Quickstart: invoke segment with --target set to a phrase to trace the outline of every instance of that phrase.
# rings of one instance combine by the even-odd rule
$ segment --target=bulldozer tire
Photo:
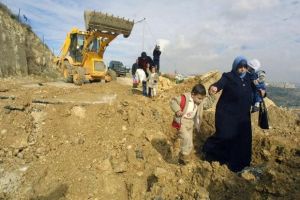
[[[80,67],[78,67],[74,70],[73,81],[75,85],[82,85],[84,83],[85,79],[85,72],[84,68]]]
[[[109,69],[107,72],[107,74],[112,78],[110,79],[114,81],[115,80],[117,80],[117,75],[115,71]]]
[[[64,61],[63,72],[63,74],[65,82],[70,83],[74,82],[73,81],[72,71],[72,67],[68,61]]]

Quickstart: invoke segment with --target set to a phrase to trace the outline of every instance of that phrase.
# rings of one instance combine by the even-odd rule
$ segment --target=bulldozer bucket
[[[90,11],[84,11],[84,15],[86,30],[91,31],[96,30],[104,33],[115,34],[123,34],[123,35],[126,39],[130,34],[134,24],[134,21],[129,21],[129,20],[111,15],[105,14],[100,12]]]

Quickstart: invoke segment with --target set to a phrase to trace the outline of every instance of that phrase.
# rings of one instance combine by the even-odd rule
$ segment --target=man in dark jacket
[[[223,90],[219,100],[217,104],[215,118],[215,123],[216,131],[214,135],[208,138],[203,147],[203,151],[207,160],[212,161],[218,161],[222,164],[227,164],[230,170],[236,172],[240,171],[245,167],[250,165],[251,159],[252,137],[251,120],[250,111],[252,99],[252,89],[254,86],[250,79],[250,77],[247,71],[247,60],[243,57],[240,56],[235,59],[232,66],[232,71],[222,75],[221,79],[212,85],[208,91],[213,95],[221,90]]]
[[[149,69],[151,72],[151,68],[154,66],[153,59],[152,61],[151,57],[147,56],[146,52],[142,52],[141,55],[142,56],[138,58],[138,64],[139,68],[141,68],[145,71],[147,78],[149,74],[148,73]]]
[[[155,67],[156,65],[157,71],[157,72],[161,72],[159,71],[160,69],[160,54],[161,56],[160,46],[158,45],[156,45],[153,51],[153,60]]]

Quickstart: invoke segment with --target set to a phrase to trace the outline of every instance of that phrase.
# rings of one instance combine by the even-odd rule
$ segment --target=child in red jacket
[[[172,126],[177,129],[180,141],[180,146],[179,163],[184,164],[189,163],[189,156],[193,148],[193,134],[194,126],[199,132],[200,128],[200,123],[202,120],[202,116],[204,105],[206,107],[210,107],[213,101],[208,102],[207,99],[205,102],[204,100],[206,96],[206,91],[205,87],[201,84],[196,84],[193,88],[191,92],[183,94],[180,96],[171,99],[170,104],[171,109],[175,113],[173,122]]]

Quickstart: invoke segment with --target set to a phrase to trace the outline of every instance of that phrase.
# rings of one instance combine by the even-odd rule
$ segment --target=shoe
[[[252,106],[251,113],[258,112],[259,111],[259,107],[256,106]]]
[[[250,173],[255,176],[255,178],[259,180],[260,179],[263,177],[264,172],[262,168],[263,167],[246,167],[240,171],[236,172],[238,176],[240,176],[241,177],[243,173],[247,172]]]

